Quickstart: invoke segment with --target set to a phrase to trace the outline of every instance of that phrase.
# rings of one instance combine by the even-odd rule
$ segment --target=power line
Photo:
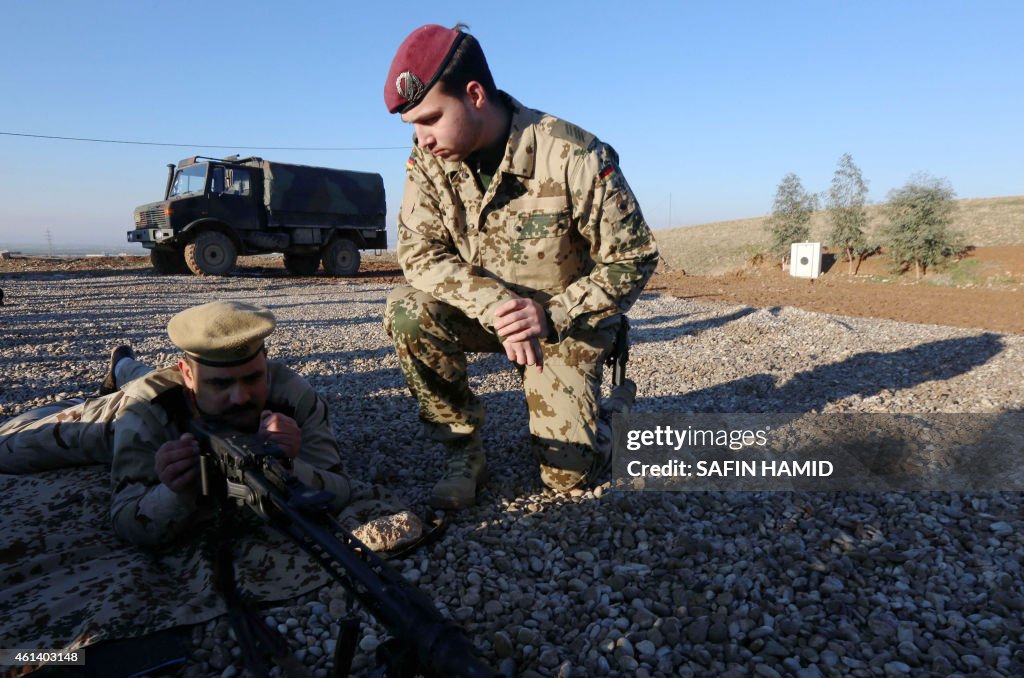
[[[34,138],[58,140],[116,144],[139,145],[173,147],[206,148],[246,150],[279,150],[302,151],[369,151],[392,150],[407,150],[409,146],[367,147],[299,147],[277,146],[230,145],[188,144],[127,140],[105,139],[74,137],[8,132],[0,131],[0,135]]]

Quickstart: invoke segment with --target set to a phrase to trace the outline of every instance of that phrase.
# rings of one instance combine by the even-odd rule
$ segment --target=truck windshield
[[[208,165],[204,164],[199,164],[190,166],[178,171],[171,189],[169,196],[174,196],[195,193],[203,193],[205,186],[207,169]]]

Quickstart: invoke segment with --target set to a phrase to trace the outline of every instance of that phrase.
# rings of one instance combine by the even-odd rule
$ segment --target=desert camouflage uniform
[[[502,93],[513,115],[505,155],[484,193],[467,164],[436,158],[415,145],[407,164],[407,181],[399,220],[398,257],[411,287],[396,288],[389,296],[385,326],[392,337],[407,382],[417,401],[429,436],[445,442],[477,432],[484,420],[483,408],[468,387],[465,352],[503,351],[494,327],[494,310],[514,297],[530,297],[545,306],[556,336],[542,342],[543,370],[521,368],[528,407],[533,448],[543,466],[586,472],[593,465],[602,361],[611,348],[619,318],[636,300],[656,266],[657,247],[634,197],[618,167],[615,151],[592,135],[560,119],[529,109]]]
[[[198,516],[196,497],[175,493],[159,482],[154,465],[155,452],[165,442],[178,439],[187,430],[188,422],[196,413],[177,366],[150,372],[127,383],[120,391],[65,408],[59,404],[30,412],[0,427],[0,473],[26,473],[75,465],[110,463],[112,486],[111,518],[118,535],[137,544],[158,544],[170,540],[187,525],[210,514],[203,509]],[[337,510],[350,499],[349,481],[340,472],[340,454],[331,429],[326,404],[306,380],[285,366],[268,360],[269,387],[267,409],[294,418],[302,430],[302,443],[299,456],[294,463],[296,476],[305,483],[334,493]],[[149,371],[140,362],[135,373]]]
[[[16,647],[31,639],[33,646],[73,650],[105,640],[141,636],[170,628],[207,621],[227,612],[226,604],[211,584],[215,577],[211,547],[227,534],[231,539],[236,578],[246,597],[262,603],[296,598],[332,581],[326,571],[303,550],[243,508],[228,512],[220,529],[194,529],[210,517],[205,506],[198,508],[179,537],[157,548],[142,549],[117,537],[110,528],[109,512],[122,536],[144,544],[171,538],[192,505],[163,495],[153,469],[155,452],[162,442],[177,437],[191,411],[177,368],[155,371],[136,361],[121,361],[117,380],[135,379],[113,394],[68,407],[67,401],[35,410],[0,425],[0,508],[9,519],[0,538],[0,625],[0,647]],[[337,519],[372,548],[389,549],[419,537],[419,529],[397,510],[381,488],[349,480],[336,471],[340,455],[329,426],[325,404],[304,379],[279,363],[269,362],[269,409],[294,417],[302,429],[303,441],[295,472],[308,483],[320,482],[338,497],[352,499]],[[112,460],[114,467],[114,491],[103,486]]]

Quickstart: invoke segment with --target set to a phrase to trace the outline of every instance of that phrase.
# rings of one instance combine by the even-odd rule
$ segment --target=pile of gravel
[[[561,494],[542,489],[529,451],[525,409],[517,375],[503,356],[475,356],[471,363],[472,384],[487,406],[486,444],[493,478],[474,508],[455,514],[444,540],[392,563],[469,633],[486,660],[506,675],[761,675],[1024,674],[1024,517],[1020,493],[963,493],[625,492],[609,486]],[[0,418],[52,400],[94,392],[112,346],[129,341],[142,359],[159,366],[177,358],[163,331],[169,317],[186,306],[228,297],[269,305],[280,321],[269,352],[308,378],[328,399],[350,474],[394,488],[423,514],[442,451],[421,439],[415,409],[380,321],[389,284],[268,277],[213,279],[141,275],[91,278],[24,277],[5,281],[6,304],[0,311]],[[764,310],[646,294],[632,311],[634,344],[628,373],[639,385],[638,412],[1020,412],[1024,406],[1024,336],[825,315],[786,308]],[[327,675],[345,594],[331,586],[291,605],[267,610],[267,620],[289,635],[297,656],[317,676]],[[238,649],[225,621],[215,621],[197,628],[189,676],[239,676]],[[382,631],[370,623],[356,658],[357,671],[367,673]]]

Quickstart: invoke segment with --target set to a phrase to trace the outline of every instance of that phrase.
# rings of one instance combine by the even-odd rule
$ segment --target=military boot
[[[444,477],[432,488],[430,503],[433,508],[452,509],[466,508],[475,504],[476,495],[478,491],[486,482],[488,478],[485,455],[478,436],[474,434],[455,441],[445,443],[446,453],[446,464]]]
[[[113,349],[111,353],[108,371],[101,383],[97,392],[99,396],[107,395],[116,392],[119,388],[116,378],[116,367],[118,362],[124,358],[136,358],[130,345],[121,345]]]

